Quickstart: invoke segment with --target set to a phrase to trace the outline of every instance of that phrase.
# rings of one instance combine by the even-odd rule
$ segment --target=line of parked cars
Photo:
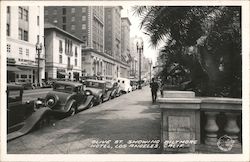
[[[28,101],[24,103],[22,101],[24,87],[20,85],[16,85],[10,84],[7,85],[7,114],[8,140],[13,139],[28,133],[30,131],[35,128],[40,128],[49,123],[49,121],[54,115],[61,114],[67,116],[71,116],[82,110],[89,108],[107,101],[120,96],[125,93],[128,93],[136,89],[133,88],[129,79],[123,78],[119,78],[115,81],[117,82],[89,79],[80,82],[60,81],[55,81],[53,84],[53,89],[49,92],[47,94],[45,98],[39,98],[35,101]]]

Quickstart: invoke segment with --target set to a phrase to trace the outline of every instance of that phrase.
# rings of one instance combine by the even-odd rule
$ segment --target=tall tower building
[[[39,83],[41,83],[41,79],[44,79],[45,75],[44,38],[43,40],[44,34],[44,23],[43,19],[44,15],[44,8],[40,6],[7,6],[7,40],[6,38],[7,46],[7,82],[25,82],[38,83],[38,77],[39,79]],[[39,49],[40,57],[39,57],[38,53],[37,49]],[[39,62],[39,69],[38,66],[38,60]]]

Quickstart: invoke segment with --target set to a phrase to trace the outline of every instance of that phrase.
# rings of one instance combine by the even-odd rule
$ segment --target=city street
[[[142,154],[151,153],[156,154],[161,152],[159,140],[160,140],[160,110],[156,108],[156,106],[151,104],[151,95],[150,88],[147,86],[141,90],[137,90],[128,94],[126,94],[97,106],[83,111],[75,115],[56,122],[47,127],[28,134],[12,141],[8,142],[7,147],[7,153],[10,154],[78,154],[82,153],[91,154],[116,153],[123,154],[123,153],[130,154]],[[142,144],[144,141],[147,145],[142,148],[138,148],[138,144]]]
[[[23,100],[24,102],[32,100],[35,100],[40,97],[41,98],[45,98],[46,94],[51,90],[53,89],[51,88],[42,88],[42,89],[26,90],[24,90],[23,96]]]

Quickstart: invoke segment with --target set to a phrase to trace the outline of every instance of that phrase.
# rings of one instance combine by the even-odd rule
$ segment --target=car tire
[[[45,127],[49,125],[50,121],[50,116],[48,115],[44,115],[39,121],[37,124],[37,129],[40,129]]]
[[[71,116],[75,115],[77,113],[77,109],[76,102],[74,100],[73,103],[71,106],[69,111],[70,115]]]
[[[94,101],[92,101],[94,100],[90,101],[88,108],[92,108],[94,105]]]

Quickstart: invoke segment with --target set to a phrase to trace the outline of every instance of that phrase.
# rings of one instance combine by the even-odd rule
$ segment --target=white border
[[[123,155],[117,154],[106,155],[94,154],[76,154],[72,155],[58,154],[41,154],[43,155],[35,154],[7,154],[6,142],[6,117],[5,113],[6,101],[5,91],[6,87],[6,24],[6,14],[1,14],[1,53],[0,57],[1,65],[1,69],[0,73],[1,79],[1,97],[0,102],[2,106],[1,111],[1,149],[0,161],[249,161],[249,95],[249,46],[250,45],[249,38],[249,31],[250,27],[249,22],[249,1],[184,1],[181,0],[177,1],[104,1],[41,1],[1,1],[1,13],[6,13],[6,5],[20,5],[39,6],[37,5],[56,6],[60,5],[69,6],[73,6],[84,5],[88,6],[99,5],[111,6],[116,5],[124,5],[128,6],[135,5],[156,5],[179,6],[187,6],[191,5],[200,6],[205,6],[209,5],[213,6],[218,5],[225,5],[227,6],[238,5],[242,6],[242,50],[243,58],[242,56],[243,88],[243,105],[242,109],[243,119],[243,154],[169,154],[155,155],[150,154],[136,155],[127,154]]]

